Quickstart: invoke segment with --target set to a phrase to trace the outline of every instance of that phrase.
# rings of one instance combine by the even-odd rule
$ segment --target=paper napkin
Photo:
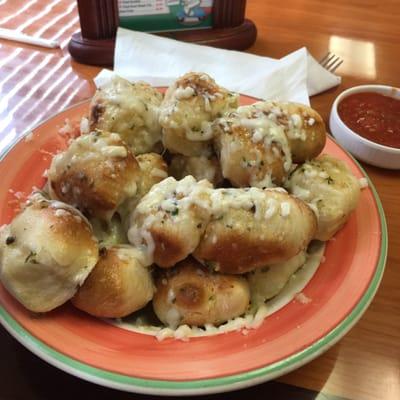
[[[309,97],[340,84],[341,78],[323,69],[308,52],[306,48],[302,48],[278,60],[242,52],[219,49],[211,47],[182,42],[150,34],[118,28],[114,60],[114,73],[130,81],[143,80],[155,86],[167,86],[178,77],[189,71],[206,72],[215,79],[217,83],[233,91],[262,99],[274,99],[284,101],[293,101],[309,105]],[[99,87],[109,80],[113,72],[104,69],[95,79],[95,83]]]

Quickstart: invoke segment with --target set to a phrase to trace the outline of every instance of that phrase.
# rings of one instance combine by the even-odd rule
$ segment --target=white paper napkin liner
[[[261,99],[274,99],[284,101],[293,101],[309,105],[308,93],[314,94],[340,84],[340,78],[330,73],[320,66],[304,48],[298,50],[279,60],[240,52],[220,49],[182,42],[149,34],[118,28],[114,64],[114,72],[103,70],[95,79],[96,86],[100,87],[110,80],[114,73],[124,78],[132,82],[140,80],[145,81],[154,86],[168,86],[178,77],[189,71],[199,71],[208,73],[221,85],[233,91]]]

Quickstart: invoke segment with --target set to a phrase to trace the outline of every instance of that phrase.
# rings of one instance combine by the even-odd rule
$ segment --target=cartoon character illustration
[[[201,0],[180,0],[180,5],[182,8],[177,14],[177,18],[179,22],[186,23],[196,23],[202,20],[206,17],[206,13],[201,6]]]

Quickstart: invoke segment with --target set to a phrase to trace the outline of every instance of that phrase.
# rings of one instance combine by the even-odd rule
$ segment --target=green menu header
[[[212,28],[212,14],[213,0],[118,0],[119,13],[120,19],[120,26],[129,29],[141,31],[152,32],[173,31],[180,30]]]

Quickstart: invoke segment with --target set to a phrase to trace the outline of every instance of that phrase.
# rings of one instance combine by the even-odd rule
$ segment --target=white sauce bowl
[[[329,124],[331,132],[338,142],[354,155],[358,159],[372,165],[389,169],[400,169],[400,149],[378,144],[359,135],[349,128],[341,119],[337,110],[338,104],[346,97],[352,94],[363,92],[374,92],[395,98],[400,100],[400,89],[382,85],[363,85],[351,88],[344,91],[335,99],[331,111]]]

